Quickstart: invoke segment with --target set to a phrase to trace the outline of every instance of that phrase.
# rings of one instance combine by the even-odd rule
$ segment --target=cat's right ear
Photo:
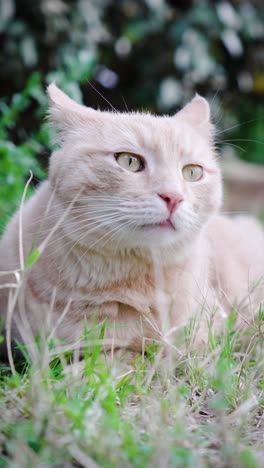
[[[85,125],[87,126],[88,120],[98,114],[98,112],[90,108],[77,103],[73,100],[60,89],[59,89],[54,82],[48,86],[47,91],[49,99],[49,110],[48,112],[49,120],[52,126],[57,132],[57,142],[61,143],[65,140],[67,136],[76,131],[77,128],[80,129]]]
[[[214,127],[212,123],[211,124],[210,108],[209,104],[206,99],[198,94],[196,94],[194,98],[188,103],[180,111],[176,113],[175,118],[183,120],[187,122],[199,132],[203,136],[207,138],[212,138],[214,131]]]

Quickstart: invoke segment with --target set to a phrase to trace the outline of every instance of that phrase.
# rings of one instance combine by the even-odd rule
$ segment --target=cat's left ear
[[[54,82],[48,86],[47,91],[49,99],[49,120],[53,127],[57,132],[57,140],[59,143],[64,141],[72,132],[76,133],[76,129],[80,129],[98,116],[98,112],[93,109],[77,103],[73,100],[60,89],[56,85]]]
[[[183,119],[187,122],[202,134],[205,136],[209,136],[211,134],[213,127],[210,118],[211,117],[210,112],[210,108],[209,104],[206,99],[198,94],[196,94],[194,98],[181,110],[174,116],[177,118]]]

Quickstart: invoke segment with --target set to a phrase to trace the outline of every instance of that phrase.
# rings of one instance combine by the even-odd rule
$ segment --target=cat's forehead
[[[110,152],[114,150],[125,151],[134,150],[140,153],[142,149],[156,153],[181,152],[191,152],[196,148],[202,151],[211,146],[212,136],[212,127],[210,119],[210,108],[208,102],[202,97],[197,95],[176,114],[172,117],[166,116],[157,116],[142,112],[123,113],[95,110],[76,103],[66,95],[53,83],[48,88],[50,103],[49,113],[50,119],[58,133],[58,141],[84,145],[92,150],[96,149]]]
[[[153,152],[173,151],[182,152],[191,151],[192,148],[198,146],[202,148],[208,147],[209,143],[207,139],[200,136],[198,132],[187,123],[173,116],[157,116],[145,113],[138,113],[123,114],[119,113],[111,114],[109,113],[105,114],[103,119],[104,123],[102,127],[102,133],[106,138],[114,143],[127,146],[127,151],[131,145],[137,150],[143,149]]]

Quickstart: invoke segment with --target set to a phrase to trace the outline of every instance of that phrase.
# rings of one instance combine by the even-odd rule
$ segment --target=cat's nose
[[[182,196],[178,194],[168,193],[158,193],[159,197],[163,199],[165,202],[168,208],[170,215],[172,214],[179,203],[183,201],[183,197]]]

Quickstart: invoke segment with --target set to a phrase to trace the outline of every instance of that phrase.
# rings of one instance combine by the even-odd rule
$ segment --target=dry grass
[[[222,467],[262,467],[264,451],[264,386],[263,313],[260,309],[258,322],[243,335],[234,331],[232,318],[228,322],[225,334],[217,338],[211,334],[210,342],[202,352],[197,354],[187,352],[183,355],[168,355],[164,358],[162,347],[153,346],[146,350],[145,355],[139,356],[129,366],[125,364],[127,354],[120,355],[113,361],[103,353],[99,337],[103,335],[105,324],[89,333],[89,344],[84,346],[84,359],[75,363],[74,352],[57,353],[55,338],[34,341],[34,354],[21,347],[25,357],[17,363],[12,375],[11,367],[2,363],[0,389],[0,466],[25,467],[31,466],[138,467],[154,466],[171,467],[207,466]]]

